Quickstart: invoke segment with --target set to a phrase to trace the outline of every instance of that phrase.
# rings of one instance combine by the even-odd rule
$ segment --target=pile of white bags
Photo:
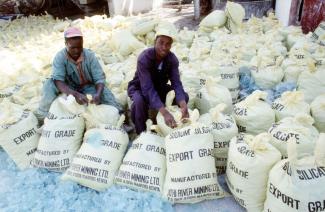
[[[258,90],[255,91],[249,96],[244,100],[234,105],[234,115],[238,128],[240,132],[245,132],[251,134],[256,135],[263,132],[266,132],[275,121],[275,113],[272,109],[270,105],[264,101],[267,97],[267,93]]]
[[[129,187],[141,190],[157,192],[162,193],[163,189],[166,171],[166,154],[164,138],[156,134],[150,132],[152,123],[150,119],[147,122],[147,131],[140,134],[132,143],[132,145],[125,156],[117,174],[115,180],[117,184],[129,186]]]
[[[235,137],[231,140],[229,149],[227,167],[226,178],[228,186],[237,202],[244,207],[250,212],[258,212],[262,211],[264,202],[266,197],[266,188],[269,172],[275,163],[281,160],[281,155],[279,151],[269,143],[271,136],[266,133],[259,134],[255,137],[251,135],[242,133]]]
[[[324,94],[315,98],[313,102],[311,104],[311,113],[315,121],[314,125],[319,131],[320,132],[325,132],[325,94]]]
[[[264,211],[280,212],[284,211],[288,212],[317,211],[324,211],[325,205],[324,199],[325,195],[325,187],[323,186],[325,183],[325,135],[321,133],[314,151],[314,155],[311,155],[298,159],[295,139],[290,139],[288,145],[288,158],[277,163],[270,172],[267,187],[267,197],[264,206]]]
[[[198,110],[194,110],[195,115],[191,119],[191,125],[180,129],[175,130],[165,137],[165,143],[166,147],[167,169],[163,196],[171,202],[176,203],[195,203],[203,200],[219,198],[224,196],[224,193],[217,180],[217,174],[215,168],[215,163],[213,155],[213,136],[210,128],[194,121],[198,119],[199,115]]]
[[[278,122],[272,125],[268,132],[272,135],[273,139],[269,142],[280,151],[283,157],[287,157],[287,143],[290,138],[295,138],[297,142],[297,151],[302,155],[305,153],[310,154],[313,150],[317,139],[319,135],[317,129],[313,126],[314,120],[310,115],[305,114],[301,113],[303,114],[298,114],[294,117],[289,117],[285,118]]]
[[[304,101],[304,96],[302,92],[298,91],[289,91],[282,93],[281,97],[275,100],[272,104],[272,109],[275,111],[276,121],[278,121],[286,117],[292,117],[296,115],[298,113],[304,113],[309,115],[310,113],[310,108],[309,104]]]
[[[90,129],[85,134],[83,143],[81,147],[74,157],[70,167],[62,177],[62,180],[72,180],[82,185],[99,191],[103,191],[112,185],[116,173],[121,163],[129,141],[127,133],[120,127],[124,121],[125,117],[122,115],[116,126],[110,125],[101,125],[97,128]]]
[[[24,111],[20,105],[14,104],[5,99],[0,105],[0,145],[8,154],[20,169],[24,169],[29,167],[34,157],[35,151],[36,151],[40,135],[38,134],[37,129],[38,122],[34,114],[28,111]]]
[[[81,114],[84,108],[76,102],[74,96],[59,96],[52,104],[48,114],[44,121],[44,125],[42,129],[42,133],[35,156],[33,163],[34,166],[40,168],[45,168],[52,171],[62,172],[69,168],[73,157],[80,147],[83,137],[85,125],[84,120]]]
[[[213,80],[212,78],[208,78],[205,83],[197,95],[195,103],[196,107],[197,107],[201,114],[208,113],[211,108],[213,108],[219,104],[222,103],[226,104],[225,112],[227,113],[231,113],[232,111],[232,98],[230,93],[228,89],[225,87],[219,84],[220,80],[221,79]]]
[[[201,115],[198,121],[199,122],[208,126],[211,128],[214,140],[214,146],[213,155],[215,158],[215,162],[217,174],[223,174],[226,170],[227,159],[230,140],[238,134],[238,129],[235,121],[232,115],[227,115],[222,112],[226,106],[225,104],[219,104],[214,108],[210,109],[209,113]]]

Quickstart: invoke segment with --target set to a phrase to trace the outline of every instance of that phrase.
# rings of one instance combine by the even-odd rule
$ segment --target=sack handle
[[[122,114],[119,119],[116,125],[119,129],[120,128],[124,122],[125,120],[125,116],[126,115]]]
[[[169,108],[172,106],[173,101],[175,97],[175,92],[176,91],[172,90],[168,92],[166,96],[166,107]]]
[[[267,150],[267,146],[266,143],[268,143],[272,138],[270,134],[268,133],[261,133],[254,137],[250,137],[248,136],[247,142],[250,148],[254,151],[265,151]]]

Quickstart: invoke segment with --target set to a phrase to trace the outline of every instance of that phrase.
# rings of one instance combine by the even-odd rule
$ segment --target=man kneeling
[[[123,110],[112,93],[105,85],[106,78],[97,58],[91,50],[83,48],[83,37],[81,32],[78,28],[70,27],[64,33],[65,43],[66,47],[56,54],[52,67],[52,76],[44,82],[42,98],[38,109],[35,114],[40,122],[46,117],[52,103],[61,92],[68,95],[73,95],[79,104],[88,104],[89,100],[87,99],[86,94],[92,94],[92,99],[90,103],[97,104],[107,104],[116,107],[122,114]]]

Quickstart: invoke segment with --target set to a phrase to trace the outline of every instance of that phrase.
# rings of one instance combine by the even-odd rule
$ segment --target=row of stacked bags
[[[158,18],[137,16],[108,18],[102,15],[73,20],[58,20],[49,15],[24,17],[11,21],[0,22],[0,43],[2,48],[0,52],[0,136],[1,178],[0,207],[6,211],[29,210],[44,210],[49,207],[59,211],[71,209],[81,211],[91,208],[96,211],[173,211],[173,203],[196,203],[204,200],[219,199],[232,195],[239,205],[249,211],[324,211],[325,149],[325,64],[324,36],[318,36],[316,40],[312,33],[304,35],[298,26],[283,27],[272,13],[262,18],[251,17],[248,21],[242,22],[246,12],[239,4],[228,2],[225,11],[215,10],[202,20],[198,30],[176,29],[174,25]],[[183,121],[178,106],[171,105],[176,93],[170,92],[166,97],[166,107],[179,125],[176,129],[169,129],[160,113],[156,116],[157,126],[147,121],[147,130],[131,141],[122,126],[126,116],[119,115],[117,109],[108,105],[78,105],[72,96],[59,96],[52,104],[43,126],[38,126],[38,122],[33,113],[37,108],[40,100],[43,81],[50,76],[52,60],[57,51],[64,47],[63,32],[69,26],[79,27],[84,35],[84,46],[95,52],[107,77],[107,84],[121,105],[128,111],[131,103],[126,95],[127,83],[133,78],[136,68],[137,56],[146,48],[153,45],[156,31],[166,27],[178,36],[171,48],[181,62],[179,67],[183,86],[190,96],[189,107],[190,119]],[[228,188],[219,185],[218,176],[224,176]]]

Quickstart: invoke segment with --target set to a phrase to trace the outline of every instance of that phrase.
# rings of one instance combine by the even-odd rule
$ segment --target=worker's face
[[[83,48],[83,41],[82,37],[77,37],[79,38],[71,38],[66,40],[66,47],[69,54],[74,60],[77,60],[80,56],[82,52]]]
[[[158,58],[159,59],[163,59],[170,51],[172,44],[173,40],[170,37],[161,35],[162,36],[158,36],[155,41],[155,46],[156,54]]]

